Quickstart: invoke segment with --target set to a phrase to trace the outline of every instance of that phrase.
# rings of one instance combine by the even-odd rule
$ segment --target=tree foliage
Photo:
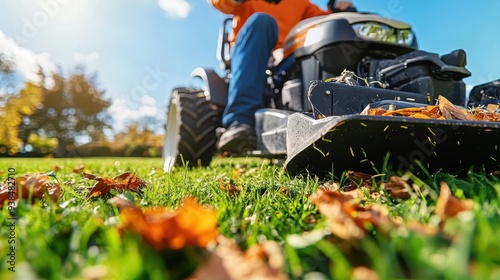
[[[155,133],[154,131],[140,124],[140,119],[138,122],[129,124],[126,131],[120,133],[116,133],[114,143],[115,148],[123,149],[125,155],[132,156],[158,156],[161,152],[162,143],[163,139],[163,135]]]
[[[14,64],[2,54],[0,54],[0,143],[10,155],[17,153],[19,148],[23,143],[19,136],[19,128],[27,116],[32,115],[36,109],[36,106],[40,103],[42,96],[42,90],[40,86],[31,82],[26,82],[21,90],[15,94],[13,85],[15,79]]]
[[[58,142],[56,157],[68,156],[68,152],[67,147],[76,143],[80,140],[85,141],[96,141],[102,139],[104,136],[103,130],[109,126],[109,116],[105,110],[111,105],[108,100],[104,99],[104,92],[98,88],[95,79],[86,75],[81,68],[66,79],[61,73],[55,73],[52,77],[53,83],[52,87],[43,89],[43,100],[38,110],[30,117],[29,134],[35,132],[41,137],[56,138]]]

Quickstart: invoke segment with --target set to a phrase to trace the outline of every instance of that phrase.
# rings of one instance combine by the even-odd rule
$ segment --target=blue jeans
[[[254,13],[241,28],[231,51],[231,78],[229,83],[228,96],[228,103],[223,114],[222,122],[223,126],[228,127],[234,122],[243,123],[253,126],[255,124],[254,113],[259,109],[263,107],[266,81],[266,72],[268,61],[277,42],[278,36],[278,27],[274,18],[267,14],[263,13]]]

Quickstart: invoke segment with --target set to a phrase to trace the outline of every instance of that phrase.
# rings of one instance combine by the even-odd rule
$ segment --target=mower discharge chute
[[[304,172],[319,174],[332,172],[339,173],[348,169],[371,172],[388,165],[397,169],[409,169],[420,166],[432,171],[440,170],[456,173],[474,166],[492,170],[499,167],[500,154],[496,143],[500,123],[448,117],[443,119],[414,118],[409,116],[387,116],[365,114],[368,109],[383,108],[394,110],[405,108],[419,108],[435,104],[440,97],[459,107],[465,107],[467,101],[463,79],[472,74],[466,69],[466,53],[459,49],[443,56],[419,50],[416,38],[409,24],[368,13],[344,12],[307,19],[296,25],[287,37],[282,53],[284,58],[275,60],[268,70],[267,105],[255,114],[258,149],[236,156],[286,157],[285,168],[292,175]],[[198,68],[193,71],[193,76],[201,78],[207,86],[203,89],[181,88],[174,89],[169,109],[164,149],[164,169],[169,172],[174,165],[208,165],[215,152],[215,129],[221,125],[221,115],[227,101],[227,90],[230,77],[230,64],[228,34],[230,20],[226,20],[221,28],[218,56],[227,74],[222,78],[212,69]]]

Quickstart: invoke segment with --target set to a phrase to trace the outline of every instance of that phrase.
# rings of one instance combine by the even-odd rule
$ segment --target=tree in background
[[[0,107],[0,143],[2,144],[9,154],[13,154],[17,153],[20,146],[22,146],[23,142],[19,135],[19,128],[22,123],[24,118],[33,114],[42,97],[42,89],[40,86],[30,82],[27,82],[22,90],[16,95],[8,95],[5,100],[4,105]]]
[[[32,82],[26,82],[21,90],[16,95],[14,84],[15,76],[14,78],[15,71],[14,64],[10,61],[2,54],[0,54],[0,153],[4,153],[15,154],[23,144],[19,134],[19,128],[25,118],[33,114],[37,105],[41,102],[42,94],[42,87]]]
[[[115,135],[113,144],[114,148],[122,150],[124,155],[129,156],[151,156],[153,157],[161,155],[161,150],[163,143],[163,134],[154,131],[152,128],[157,127],[157,122],[153,118],[143,117],[136,121],[129,124],[126,131],[118,133]]]
[[[53,85],[48,88],[44,88],[42,93],[43,99],[38,109],[34,114],[29,117],[29,125],[25,132],[28,136],[32,133],[37,133],[40,137],[51,138],[56,138],[58,142],[57,149],[55,156],[60,157],[68,156],[68,147],[73,146],[79,142],[90,142],[100,140],[104,138],[104,129],[109,127],[109,122],[110,118],[106,110],[110,106],[110,102],[103,97],[104,91],[98,89],[95,79],[95,77],[88,77],[84,72],[84,68],[77,68],[76,72],[66,78],[60,73],[56,73],[52,75]]]

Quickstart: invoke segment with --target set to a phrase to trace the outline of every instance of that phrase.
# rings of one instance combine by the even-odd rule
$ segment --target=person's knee
[[[276,30],[276,32],[278,28],[276,20],[271,16],[268,14],[260,12],[256,12],[258,13],[254,13],[248,20],[247,23],[252,25],[257,28],[262,28]]]

